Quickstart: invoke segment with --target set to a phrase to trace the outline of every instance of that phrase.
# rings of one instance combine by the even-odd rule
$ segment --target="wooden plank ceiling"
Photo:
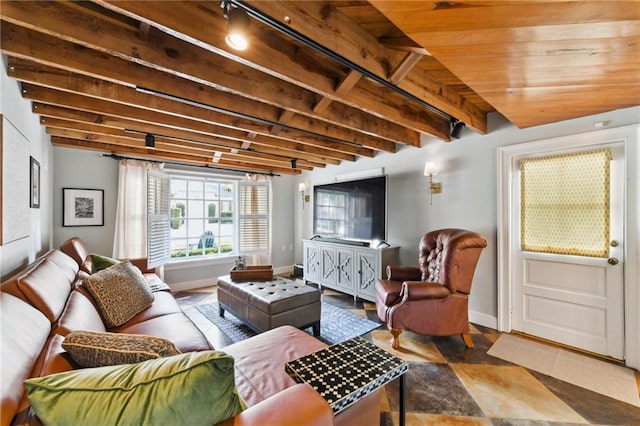
[[[400,144],[419,148],[421,133],[449,142],[452,121],[459,121],[480,134],[487,133],[487,113],[497,109],[518,126],[524,127],[638,104],[638,12],[624,12],[611,2],[599,9],[594,5],[590,13],[602,17],[589,20],[586,11],[571,13],[571,2],[524,2],[533,15],[516,13],[497,2],[247,1],[235,4],[250,10],[250,47],[244,52],[233,51],[225,43],[228,22],[218,1],[123,1],[97,0],[93,2],[4,1],[0,4],[1,34],[0,50],[7,58],[9,76],[20,81],[22,91],[57,146],[84,149],[130,157],[252,172],[291,174],[396,150]],[[602,23],[602,35],[580,35],[569,23],[586,26]],[[154,135],[155,147],[144,146],[147,135]],[[550,12],[562,7],[563,19]],[[541,60],[556,60],[553,66],[542,64]],[[554,99],[555,86],[565,87]],[[493,17],[491,10],[500,10],[500,19]],[[265,21],[284,27],[284,33]],[[598,85],[596,75],[605,74]]]

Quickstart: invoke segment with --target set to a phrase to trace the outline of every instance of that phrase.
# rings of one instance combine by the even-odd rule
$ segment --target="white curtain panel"
[[[247,265],[272,265],[272,259],[271,249],[272,241],[272,180],[270,176],[258,174],[245,174],[245,180],[251,182],[267,182],[269,190],[268,189],[269,199],[268,206],[269,228],[269,248],[267,253],[259,254],[252,254],[246,255]]]
[[[113,257],[119,259],[145,258],[147,254],[147,170],[162,170],[163,164],[126,159],[120,160],[119,169],[119,178],[113,253]]]

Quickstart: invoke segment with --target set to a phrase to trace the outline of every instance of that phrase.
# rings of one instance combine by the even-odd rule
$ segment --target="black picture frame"
[[[104,190],[98,189],[70,188],[63,188],[63,227],[86,226],[104,226]]]
[[[41,173],[40,164],[34,157],[30,156],[30,208],[40,208],[40,196],[41,192],[40,177]]]

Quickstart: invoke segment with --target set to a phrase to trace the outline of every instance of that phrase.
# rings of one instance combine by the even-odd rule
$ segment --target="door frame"
[[[639,180],[640,150],[638,146],[640,125],[627,126],[505,146],[497,148],[497,202],[498,218],[497,239],[498,279],[497,322],[499,331],[508,332],[512,331],[513,281],[511,277],[514,251],[520,249],[514,244],[513,231],[519,235],[519,230],[512,230],[513,218],[512,200],[514,196],[512,184],[515,159],[523,155],[557,151],[616,142],[622,143],[625,155],[624,174],[626,183],[624,197],[625,212],[624,235],[625,240],[624,249],[624,351],[625,365],[640,370],[640,269],[639,265],[640,261],[640,189]]]

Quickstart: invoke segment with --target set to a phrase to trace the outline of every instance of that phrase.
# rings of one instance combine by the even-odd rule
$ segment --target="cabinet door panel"
[[[357,252],[356,255],[358,268],[357,273],[356,289],[358,296],[371,300],[375,300],[375,283],[380,276],[379,257],[377,252]]]
[[[330,287],[336,287],[336,279],[337,273],[336,273],[338,261],[336,251],[336,249],[332,247],[321,247],[320,250],[321,256],[320,263],[321,261],[320,272],[320,279],[323,285],[326,285]]]
[[[354,254],[353,250],[337,249],[337,259],[336,278],[338,289],[351,293],[354,289]]]
[[[319,248],[316,244],[304,243],[303,247],[304,255],[304,280],[319,283],[319,268],[320,264],[319,259]]]

